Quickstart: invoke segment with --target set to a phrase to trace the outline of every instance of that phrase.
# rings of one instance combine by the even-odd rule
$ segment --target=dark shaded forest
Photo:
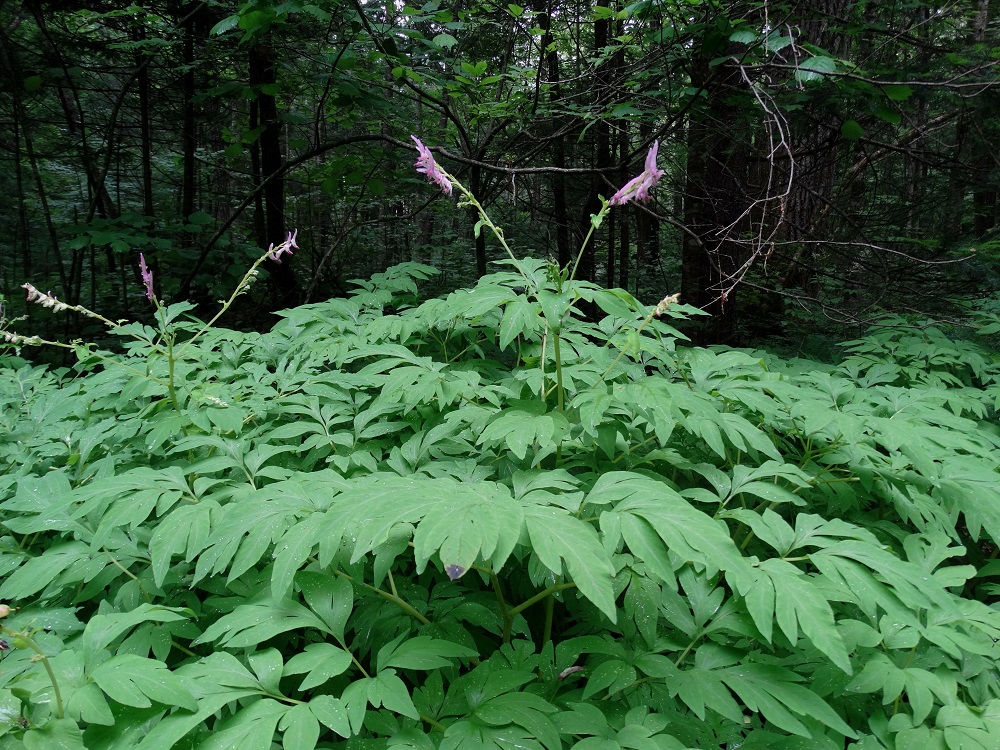
[[[987,0],[939,5],[921,2],[661,2],[576,4],[553,0],[533,4],[306,2],[243,3],[6,2],[0,10],[2,80],[0,166],[6,234],[0,271],[7,320],[27,313],[18,287],[26,281],[114,318],[145,314],[138,254],[150,263],[161,299],[211,303],[231,288],[261,251],[296,229],[300,248],[292,263],[266,265],[268,282],[243,299],[231,324],[252,328],[270,326],[268,312],[345,294],[348,279],[367,278],[401,261],[421,261],[441,270],[430,293],[470,284],[504,253],[490,236],[474,233],[475,215],[424,189],[409,136],[417,135],[504,227],[515,253],[553,258],[562,267],[575,258],[601,201],[639,171],[649,146],[658,140],[662,178],[651,203],[613,213],[581,254],[578,276],[653,301],[679,290],[684,301],[711,314],[685,331],[697,342],[747,345],[771,342],[811,351],[893,313],[954,321],[995,304],[996,272],[998,7]],[[61,319],[70,336],[87,335],[87,320]],[[41,317],[29,326],[46,331],[51,322]]]

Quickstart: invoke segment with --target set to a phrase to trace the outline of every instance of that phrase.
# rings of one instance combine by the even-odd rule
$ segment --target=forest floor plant
[[[336,749],[676,750],[681,748],[956,749],[1000,747],[1000,614],[996,611],[1000,517],[996,415],[1000,366],[997,353],[930,328],[898,328],[853,341],[837,366],[737,350],[688,347],[666,320],[695,313],[671,296],[648,308],[627,293],[576,280],[574,270],[513,254],[504,269],[442,298],[420,301],[418,284],[434,269],[409,262],[360,283],[352,296],[286,310],[269,333],[239,333],[183,317],[190,307],[157,303],[148,269],[141,271],[159,328],[105,321],[127,343],[118,354],[73,343],[81,361],[74,369],[45,369],[17,357],[12,347],[48,343],[1,328],[10,350],[0,363],[0,649],[0,750]],[[502,231],[418,141],[419,168],[447,194],[456,188],[506,249]],[[656,178],[655,147],[643,173],[601,207],[594,226],[612,205],[646,196]],[[251,281],[259,261],[222,306],[222,313]],[[56,298],[28,289],[43,306],[64,310]],[[583,301],[604,312],[596,321],[579,313]]]

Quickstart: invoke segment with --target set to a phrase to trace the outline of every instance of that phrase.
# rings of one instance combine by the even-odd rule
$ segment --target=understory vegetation
[[[551,263],[522,258],[445,297],[422,299],[418,290],[434,269],[408,262],[355,284],[350,296],[288,309],[268,333],[207,327],[188,317],[188,302],[156,307],[157,326],[111,324],[115,352],[76,344],[79,363],[63,370],[37,366],[8,350],[0,362],[0,592],[4,652],[0,667],[0,748],[113,750],[331,748],[586,750],[704,748],[957,750],[1000,747],[997,580],[1000,361],[991,347],[903,318],[843,346],[839,361],[829,364],[759,351],[688,346],[673,326],[697,311],[669,297],[647,307],[625,292],[574,279]]]

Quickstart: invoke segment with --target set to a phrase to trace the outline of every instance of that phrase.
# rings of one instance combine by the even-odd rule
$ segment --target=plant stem
[[[545,617],[543,629],[542,643],[543,645],[551,641],[554,616],[554,610],[555,600],[553,596],[549,596],[545,601]]]
[[[561,583],[555,584],[536,594],[510,610],[508,615],[512,618],[534,604],[557,592],[576,587],[576,584],[572,582]]]
[[[560,413],[564,412],[564,392],[560,343],[561,339],[558,333],[553,330],[553,344],[557,386],[557,409]]]
[[[181,411],[175,388],[175,364],[176,360],[173,349],[174,345],[174,337],[172,332],[167,335],[167,345],[168,349],[167,353],[168,361],[168,379],[167,384],[169,397],[174,408],[177,412]]]
[[[459,206],[468,205],[473,207],[479,215],[481,220],[481,225],[490,229],[508,255],[521,276],[530,284],[530,280],[505,240],[502,229],[495,225],[475,196],[459,181],[449,173],[439,167],[439,170],[465,198],[464,202],[460,202]]]
[[[422,713],[420,715],[420,719],[435,729],[444,733],[448,728],[442,724],[434,719]]]
[[[378,588],[362,581],[358,581],[348,574],[341,571],[335,571],[335,574],[362,586],[368,589],[374,593],[394,603],[421,623],[425,625],[430,624],[430,620],[408,603],[398,596]]]
[[[503,631],[502,642],[505,644],[509,643],[512,629],[513,619],[503,595],[499,580],[495,572],[491,569],[482,569],[477,566],[472,566],[478,570],[484,570],[488,576],[500,609],[501,616],[503,620]]]
[[[609,209],[609,204],[604,202],[601,209],[598,214],[592,216],[590,228],[582,243],[574,264],[573,268],[568,280],[572,282],[575,278],[578,267],[589,241],[597,227],[600,226],[604,216]]]
[[[63,719],[63,706],[61,694],[57,679],[48,658],[27,632],[20,632],[14,631],[6,627],[1,627],[0,631],[13,637],[20,638],[31,650],[35,652],[37,660],[41,662],[47,673],[53,687],[53,693],[56,705],[55,719]]]

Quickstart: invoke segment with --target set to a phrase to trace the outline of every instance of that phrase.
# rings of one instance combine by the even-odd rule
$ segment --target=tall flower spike
[[[141,277],[145,288],[148,301],[153,302],[154,297],[153,282],[153,273],[148,267],[142,253],[140,253],[140,267]]]
[[[414,165],[419,173],[426,174],[429,182],[437,185],[445,194],[450,196],[452,193],[452,185],[449,179],[436,165],[432,154],[416,136],[410,135],[416,144],[419,156]]]
[[[639,175],[628,182],[609,200],[609,205],[623,205],[629,201],[638,202],[648,202],[651,198],[650,192],[656,185],[665,172],[657,168],[658,140],[649,149],[646,158],[644,171]]]

